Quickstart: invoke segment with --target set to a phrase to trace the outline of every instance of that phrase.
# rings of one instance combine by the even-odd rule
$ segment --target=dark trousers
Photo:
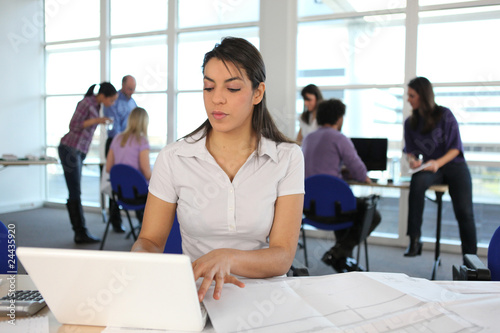
[[[83,160],[86,158],[86,154],[74,148],[61,144],[58,148],[59,155],[64,174],[65,179],[69,193],[69,201],[81,201],[81,180],[82,176]]]
[[[462,254],[477,254],[477,241],[476,230],[473,211],[472,192],[472,185],[470,173],[466,163],[462,162],[460,163],[448,163],[442,167],[435,173],[427,171],[423,171],[413,174],[410,185],[408,212],[408,224],[407,235],[411,238],[419,238],[421,235],[422,218],[423,214],[426,190],[432,185],[437,184],[447,184],[449,187],[449,192],[452,202],[455,215],[458,222],[460,236],[462,244]]]
[[[336,242],[334,246],[331,250],[333,255],[335,258],[352,257],[352,253],[355,246],[362,242],[361,235],[366,207],[365,199],[360,198],[356,198],[356,204],[357,210],[353,226],[351,228],[334,231],[336,239]],[[369,234],[381,223],[381,216],[377,209],[375,210],[371,225],[370,224]]]

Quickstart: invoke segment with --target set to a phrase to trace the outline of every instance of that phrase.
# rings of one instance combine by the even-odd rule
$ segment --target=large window
[[[45,40],[46,68],[46,129],[47,155],[57,156],[57,147],[61,138],[68,130],[68,126],[77,104],[83,97],[90,85],[108,80],[120,90],[122,77],[126,75],[133,75],[137,81],[137,89],[133,97],[139,106],[143,107],[149,112],[150,122],[148,133],[152,152],[150,160],[153,164],[159,150],[166,145],[168,137],[175,140],[189,133],[206,120],[202,96],[202,83],[201,66],[204,54],[225,36],[245,37],[259,47],[259,0],[186,0],[169,1],[165,0],[134,1],[130,0],[76,0],[62,4],[47,0],[45,4],[46,16]],[[105,128],[97,128],[83,169],[82,198],[86,205],[99,205],[99,164],[103,162],[103,143],[106,133]],[[62,202],[66,201],[67,193],[61,166],[48,166],[48,200]],[[109,13],[100,13],[101,8],[109,8]],[[109,31],[102,31],[100,27],[109,27]],[[102,6],[102,2],[108,2],[108,6]]]
[[[437,1],[419,0],[419,7],[407,2],[412,9],[408,13],[406,1],[335,1],[298,0],[297,73],[297,116],[304,110],[300,89],[310,83],[318,85],[326,98],[339,98],[348,106],[342,131],[349,137],[385,137],[389,138],[388,169],[383,176],[388,176],[395,161],[399,160],[404,143],[402,125],[410,110],[405,93],[406,83],[415,76],[424,76],[433,82],[437,103],[449,107],[459,122],[465,153],[473,179],[475,210],[480,242],[487,242],[491,223],[482,218],[489,215],[489,204],[500,204],[499,170],[500,166],[500,147],[496,134],[500,129],[500,68],[497,63],[500,56],[500,44],[495,42],[493,36],[500,28],[500,7],[485,1],[464,2],[443,0]],[[392,209],[401,193],[393,190],[382,192],[384,199],[378,206],[386,212],[384,225],[376,230],[388,234],[400,234],[398,217]],[[444,222],[445,235],[452,240],[459,240],[449,196],[445,195],[445,211],[451,223]],[[433,237],[433,228],[424,229],[424,236]],[[426,216],[433,216],[436,208],[431,206]],[[405,40],[411,35],[417,36],[416,40]],[[408,176],[404,167],[402,176]]]
[[[403,146],[402,123],[409,114],[405,84],[416,75],[427,76],[434,84],[437,102],[450,108],[458,119],[468,161],[474,182],[474,201],[479,205],[476,213],[479,231],[490,230],[482,221],[488,212],[488,205],[500,205],[500,146],[496,134],[500,129],[500,44],[495,42],[495,34],[500,28],[500,7],[489,0],[461,1],[439,0],[297,0],[297,11],[292,18],[282,19],[289,12],[268,12],[266,0],[81,0],[63,1],[45,0],[45,44],[46,66],[45,99],[47,155],[56,156],[60,138],[67,132],[70,119],[78,102],[91,84],[109,80],[120,90],[123,75],[132,74],[137,80],[136,102],[147,110],[150,116],[149,137],[152,149],[152,163],[161,147],[195,130],[206,118],[202,96],[202,56],[226,35],[245,37],[259,48],[264,47],[263,56],[268,66],[274,41],[268,36],[275,21],[294,25],[289,36],[283,36],[291,56],[282,59],[290,70],[296,69],[292,86],[268,67],[268,104],[271,110],[287,110],[275,115],[279,124],[301,113],[304,105],[299,91],[310,82],[318,85],[326,98],[339,97],[348,106],[343,130],[348,136],[365,137],[387,137],[389,141],[389,155],[388,174],[394,162],[399,160]],[[101,161],[105,131],[99,128],[95,133],[85,168],[82,195],[86,204],[99,205],[99,165]],[[399,194],[397,190],[382,194],[390,200],[379,204],[390,216],[379,229],[393,238],[402,223],[392,210],[398,209]],[[65,202],[67,195],[61,168],[52,164],[48,169],[48,201]],[[272,85],[293,88],[285,100],[273,105]],[[491,234],[486,234],[480,241],[488,241]],[[284,126],[292,132],[293,122]],[[450,228],[456,233],[456,223],[451,223]],[[293,92],[296,87],[295,111]]]

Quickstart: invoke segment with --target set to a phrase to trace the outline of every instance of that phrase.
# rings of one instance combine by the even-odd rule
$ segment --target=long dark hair
[[[106,97],[110,97],[115,95],[117,92],[116,88],[109,82],[102,82],[99,86],[98,94],[102,94]],[[89,88],[84,97],[88,97],[94,95],[94,91],[96,86],[96,84],[92,84]]]
[[[202,66],[202,72],[204,73],[205,67],[209,60],[215,58],[227,65],[228,62],[233,64],[242,74],[246,74],[249,79],[252,83],[252,88],[256,90],[261,82],[265,82],[266,76],[266,72],[263,59],[259,51],[251,43],[244,39],[235,37],[225,37],[210,51],[205,54]],[[282,133],[281,133],[274,122],[266,105],[266,94],[264,91],[264,95],[260,103],[255,105],[252,116],[252,127],[257,136],[257,148],[259,146],[261,135],[277,143],[284,142],[294,143]],[[206,136],[212,128],[208,118],[204,123],[195,130],[183,138],[190,137],[203,130],[204,132],[200,139]]]
[[[311,94],[315,96],[316,98],[316,105],[315,107],[317,111],[317,109],[320,102],[323,101],[323,97],[321,92],[319,88],[315,85],[313,84],[309,84],[302,89],[301,94],[304,100],[306,100],[309,98],[305,95],[307,94]],[[307,124],[309,124],[309,115],[310,111],[304,106],[304,110],[300,117],[301,120]]]
[[[435,97],[432,84],[426,77],[416,77],[407,84],[411,88],[418,94],[420,103],[419,109],[412,110],[412,114],[410,117],[410,125],[413,130],[417,130],[419,121],[422,117],[424,124],[421,132],[424,134],[428,133],[434,129],[436,125],[442,117],[442,111],[440,106],[435,103]]]

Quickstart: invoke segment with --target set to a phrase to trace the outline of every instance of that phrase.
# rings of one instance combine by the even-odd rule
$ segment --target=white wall
[[[0,155],[9,153],[22,157],[31,154],[39,156],[43,153],[44,141],[44,128],[43,103],[41,94],[43,78],[43,50],[42,46],[43,26],[43,2],[39,0],[0,0],[1,15],[0,24],[0,99],[1,103],[0,116]],[[38,206],[42,204],[44,195],[44,183],[45,175],[43,166],[33,166],[25,167],[11,166],[4,168],[0,167],[0,213]]]

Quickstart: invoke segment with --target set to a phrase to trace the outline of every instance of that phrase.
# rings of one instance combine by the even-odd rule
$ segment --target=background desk
[[[323,328],[326,333],[337,330],[363,332],[409,331],[458,332],[468,331],[481,332],[497,332],[500,312],[500,282],[434,281],[411,278],[403,274],[391,273],[368,273],[353,272],[313,277],[261,279],[243,279],[247,286],[241,289],[233,285],[224,285],[221,300],[215,301],[210,298],[205,303],[213,324],[206,327],[204,332],[213,332],[220,326],[238,325],[242,329],[247,327],[260,333],[269,332],[300,332]],[[78,332],[83,333],[103,332],[104,327],[60,325],[47,307],[37,314],[48,318],[50,333]],[[17,275],[17,290],[34,287],[28,275]],[[8,288],[7,275],[0,275],[2,282],[0,286],[0,295],[6,295]],[[214,290],[209,290],[208,295]]]
[[[437,204],[436,230],[435,247],[435,259],[431,276],[431,279],[434,280],[436,276],[437,268],[441,265],[440,252],[440,245],[442,214],[442,198],[444,194],[448,191],[448,185],[445,184],[431,185],[428,190],[435,192],[435,199],[426,196],[427,199]],[[376,187],[385,188],[397,188],[403,190],[409,190],[410,186],[410,182],[391,183],[383,182],[379,183],[379,182],[368,183],[353,181],[347,182],[351,185],[360,186]],[[406,219],[402,220],[406,222]]]
[[[4,167],[4,168],[8,166],[20,166],[41,165],[54,164],[58,163],[58,160],[56,159],[38,160],[40,159],[34,160],[24,160],[26,159],[18,160],[6,160],[0,159],[0,165]]]

